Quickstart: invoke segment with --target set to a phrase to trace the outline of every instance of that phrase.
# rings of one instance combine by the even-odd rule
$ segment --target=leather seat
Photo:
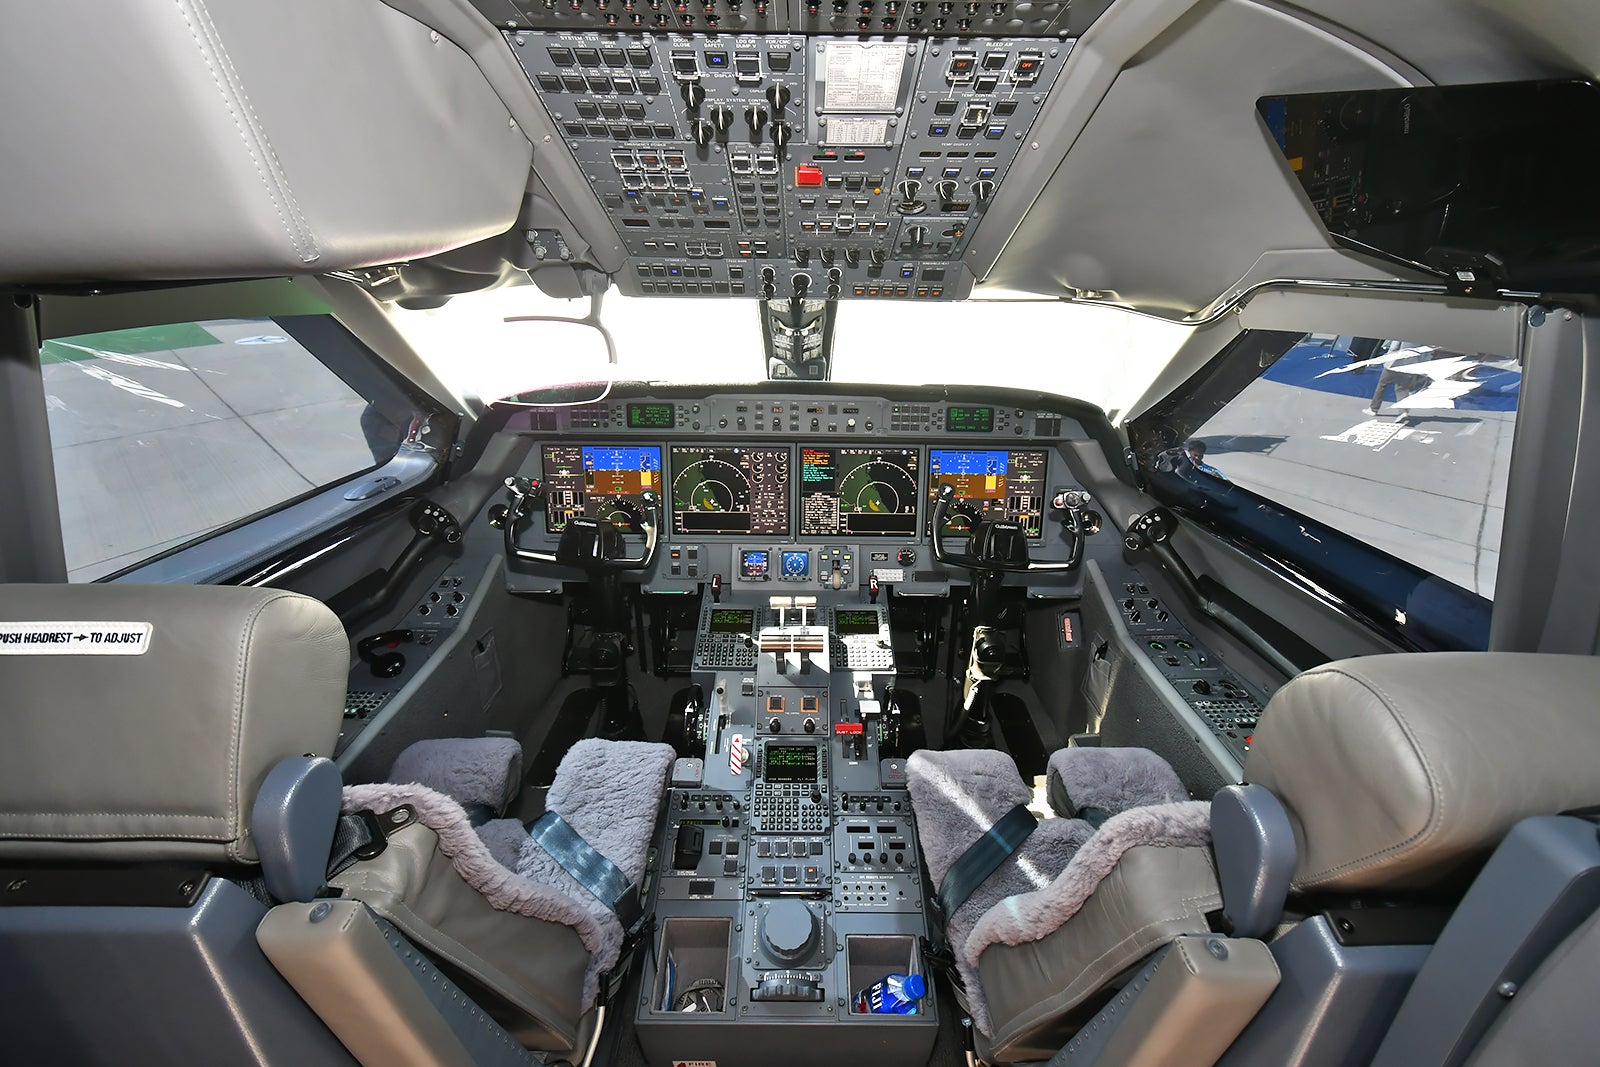
[[[526,1046],[572,1053],[590,1037],[595,1014],[584,984],[592,953],[579,934],[584,907],[566,901],[573,922],[549,921],[490,904],[487,883],[468,884],[450,856],[461,849],[421,822],[380,805],[389,822],[370,856],[329,880],[330,850],[346,796],[330,759],[343,711],[349,661],[348,637],[332,612],[311,598],[271,589],[107,586],[0,586],[0,682],[9,710],[0,720],[0,869],[18,887],[0,910],[0,972],[14,978],[0,1004],[7,1054],[21,1062],[131,1062],[365,1063],[522,1062]],[[516,877],[494,862],[453,800],[487,875],[506,883]],[[522,887],[562,907],[562,886]]]
[[[0,1022],[8,1062],[351,1063],[348,1053],[255,947],[254,930],[269,909],[262,897],[312,893],[320,885],[339,804],[339,774],[326,757],[336,740],[348,666],[348,643],[338,619],[316,600],[280,591],[237,588],[13,585],[0,590],[0,688],[8,705],[0,721],[0,882],[15,888],[0,911],[0,972],[8,975]]]

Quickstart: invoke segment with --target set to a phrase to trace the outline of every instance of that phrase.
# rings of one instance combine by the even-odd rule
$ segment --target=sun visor
[[[346,269],[431,255],[503,232],[515,222],[531,162],[531,146],[468,54],[429,28],[377,0],[280,0],[268,6],[243,0],[137,0],[118,4],[29,4],[13,12],[0,48],[0,91],[13,105],[0,114],[0,186],[7,202],[0,223],[0,282],[28,284],[255,276]]]

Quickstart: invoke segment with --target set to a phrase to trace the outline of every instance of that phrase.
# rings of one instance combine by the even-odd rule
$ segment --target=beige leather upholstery
[[[390,1067],[472,1067],[472,1057],[386,940],[370,914],[357,900],[282,904],[269,912],[256,929],[257,942],[276,968],[362,1065]]]
[[[1279,983],[1280,973],[1268,947],[1260,941],[1205,935],[1177,937],[1131,1006],[1116,1019],[1117,1031],[1096,1062],[1096,1067],[1205,1067],[1216,1062],[1259,1011]]]
[[[993,1038],[976,1033],[979,1054],[987,1063],[1050,1058],[1073,1032],[1065,1017],[1102,987],[1178,935],[1207,932],[1206,914],[1221,905],[1210,849],[1143,846],[1128,850],[1091,895],[1079,913],[1043,939],[1014,946],[999,944],[988,947],[980,958],[980,974],[991,1017]]]
[[[1293,883],[1296,890],[1400,890],[1427,887],[1488,853],[1519,818],[1600,804],[1600,713],[1600,658],[1502,653],[1436,653],[1376,656],[1336,662],[1303,673],[1279,690],[1262,716],[1245,769],[1246,780],[1266,786],[1282,801],[1293,824],[1299,856]]]
[[[527,1048],[566,1052],[576,1047],[583,1013],[581,999],[589,955],[573,928],[493,908],[485,897],[461,878],[448,856],[438,849],[438,835],[417,821],[389,833],[386,850],[376,858],[358,863],[330,881],[397,926],[412,942],[428,951],[469,994],[479,985],[510,1001],[517,1013],[495,1011],[495,996],[474,998]]]
[[[231,587],[0,585],[0,622],[52,623],[145,622],[153,629],[143,655],[0,654],[0,687],[7,709],[0,721],[0,858],[129,860],[148,859],[254,862],[248,819],[262,779],[283,756],[332,753],[342,712],[348,666],[348,640],[338,618],[317,600],[288,592]]]

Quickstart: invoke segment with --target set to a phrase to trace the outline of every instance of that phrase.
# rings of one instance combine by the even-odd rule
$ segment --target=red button
[[[863,724],[859,723],[849,723],[842,722],[834,724],[834,731],[836,735],[851,735],[863,733]]]
[[[824,179],[823,173],[819,167],[805,165],[797,165],[794,172],[796,187],[818,187],[823,185]]]

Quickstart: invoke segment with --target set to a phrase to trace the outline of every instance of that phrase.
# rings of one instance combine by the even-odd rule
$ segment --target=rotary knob
[[[847,248],[844,252],[845,263],[852,267],[859,265],[860,259],[860,253],[859,249],[853,248]]]
[[[921,188],[921,182],[914,179],[906,179],[896,183],[896,196],[903,202],[915,201],[919,196]]]
[[[714,132],[712,125],[704,119],[695,119],[691,125],[691,136],[697,146],[701,148],[707,147],[713,138]]]
[[[756,137],[767,122],[768,114],[767,110],[763,105],[753,104],[747,107],[745,111],[745,117],[751,131],[752,138]]]
[[[959,191],[959,185],[955,180],[945,179],[936,183],[934,187],[935,193],[940,200],[948,203],[955,199]]]
[[[982,203],[988,202],[994,194],[996,186],[994,181],[989,179],[981,179],[972,183],[971,188],[972,193],[977,202]]]
[[[809,957],[817,949],[820,939],[819,925],[815,913],[802,901],[790,897],[774,901],[767,911],[762,924],[761,936],[764,946],[775,959],[788,963],[796,963]]]
[[[869,251],[869,258],[871,266],[880,267],[886,262],[886,253],[881,248],[874,248]]]
[[[765,95],[775,111],[782,111],[790,100],[792,95],[790,88],[780,83],[769,86]]]
[[[706,91],[703,85],[698,82],[685,82],[681,90],[685,103],[690,111],[698,111],[706,96]]]
[[[927,247],[930,243],[928,226],[915,225],[907,228],[906,233],[908,243],[915,248]]]
[[[786,123],[774,123],[771,134],[773,143],[780,149],[786,146],[792,138],[792,127]]]
[[[731,108],[724,105],[717,105],[711,109],[710,118],[713,126],[718,134],[725,134],[733,122],[733,112]]]

